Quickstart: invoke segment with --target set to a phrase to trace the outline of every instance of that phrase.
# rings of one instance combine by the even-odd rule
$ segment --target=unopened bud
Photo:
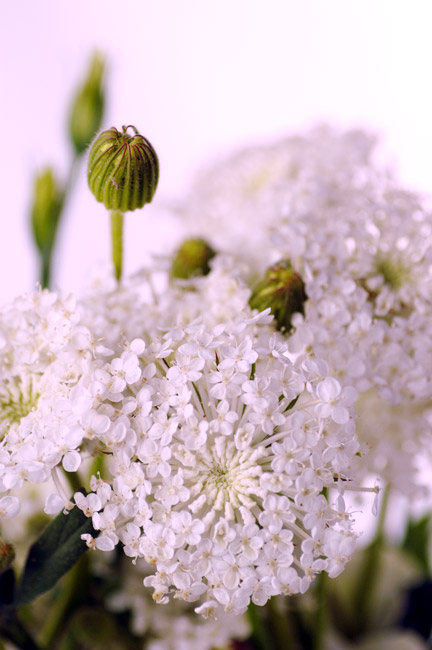
[[[88,184],[96,199],[104,204],[108,210],[130,211],[143,207],[145,203],[150,203],[156,190],[159,176],[159,165],[157,155],[151,144],[132,126],[123,126],[121,133],[114,127],[98,135],[91,146],[88,164]],[[127,129],[131,129],[135,132],[131,136]]]
[[[15,550],[12,544],[7,543],[0,539],[0,574],[4,572],[9,569],[12,564],[15,557]]]
[[[57,181],[51,168],[46,168],[36,176],[34,184],[34,194],[31,218],[35,242],[38,248],[41,253],[47,253],[53,248],[56,231],[61,212],[63,197],[63,193]]]
[[[73,103],[69,123],[69,130],[71,139],[75,150],[79,156],[83,153],[100,127],[104,108],[104,95],[102,85],[105,65],[102,57],[97,51],[92,58],[86,78],[84,82],[78,90]]]
[[[176,253],[173,259],[171,269],[171,277],[181,279],[187,279],[198,276],[207,275],[210,270],[209,263],[216,253],[205,240],[198,238],[192,238],[184,241]]]
[[[283,260],[272,266],[267,270],[264,277],[255,287],[249,300],[250,307],[262,311],[269,307],[277,323],[277,329],[284,331],[288,331],[291,327],[291,320],[292,316],[295,312],[299,312],[303,313],[303,307],[304,303],[307,298],[303,281],[300,275],[293,270],[289,261]]]

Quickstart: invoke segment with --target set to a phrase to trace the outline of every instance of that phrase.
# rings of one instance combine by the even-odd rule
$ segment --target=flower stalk
[[[121,282],[123,263],[123,235],[124,217],[123,213],[115,210],[111,211],[111,231],[112,253],[112,260],[116,281]]]
[[[364,632],[367,626],[368,610],[368,605],[370,602],[370,593],[374,586],[379,576],[378,571],[381,553],[385,540],[385,520],[387,511],[391,485],[387,484],[383,494],[375,536],[372,542],[366,550],[363,568],[354,598],[355,610],[357,613],[357,630],[359,634]]]
[[[88,172],[88,184],[97,201],[103,203],[107,209],[111,211],[111,224],[112,258],[116,280],[120,281],[122,273],[123,247],[123,212],[141,208],[147,203],[151,202],[157,187],[159,175],[159,165],[156,153],[149,141],[138,133],[137,129],[133,126],[123,126],[121,132],[114,127],[99,134],[94,140],[89,153]],[[130,128],[134,133],[127,132]]]

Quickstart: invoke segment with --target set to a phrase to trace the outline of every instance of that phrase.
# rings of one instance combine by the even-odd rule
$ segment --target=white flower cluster
[[[64,472],[88,471],[83,461],[97,456],[103,459],[101,476],[91,476],[89,495],[75,493],[75,501],[100,533],[97,537],[85,536],[88,545],[108,552],[121,540],[126,556],[145,559],[157,572],[146,579],[157,601],[165,602],[170,594],[187,601],[205,600],[198,609],[205,616],[222,606],[226,611],[244,612],[250,600],[263,605],[272,594],[305,592],[316,573],[324,570],[334,577],[343,569],[355,546],[351,517],[345,510],[343,492],[354,488],[359,449],[355,434],[353,407],[357,392],[331,376],[324,360],[301,358],[294,364],[287,358],[288,342],[273,330],[269,313],[254,315],[246,304],[249,291],[220,263],[214,274],[200,280],[185,302],[175,288],[158,307],[147,308],[151,316],[145,320],[146,302],[141,302],[141,336],[128,342],[123,333],[132,331],[130,321],[121,326],[122,310],[103,314],[97,325],[98,337],[85,324],[97,310],[97,300],[91,310],[87,301],[77,309],[72,299],[65,301],[46,291],[21,299],[1,313],[3,392],[1,405],[4,428],[0,448],[0,516],[12,517],[20,507],[17,494],[24,483],[44,483],[52,478],[59,492],[47,498],[45,510],[48,514],[72,507],[59,477]],[[223,300],[211,311],[212,292],[221,279],[225,279],[225,295],[232,306]],[[125,287],[110,307],[127,303]],[[101,332],[106,325],[108,335],[101,341]],[[164,318],[173,324],[161,329]],[[110,328],[117,328],[115,342]]]
[[[50,479],[52,471],[60,464],[69,472],[77,470],[82,458],[77,450],[82,441],[82,435],[66,427],[58,428],[59,418],[52,405],[61,401],[81,375],[85,364],[83,339],[89,334],[77,325],[78,319],[73,298],[62,300],[54,294],[47,292],[38,292],[20,298],[0,312],[0,364],[1,372],[0,397],[0,517],[13,517],[19,510],[20,505],[17,493],[26,482],[43,483]]]
[[[354,385],[361,396],[373,393],[375,400],[383,400],[383,421],[380,425],[381,410],[377,408],[374,430],[386,433],[380,437],[365,436],[364,442],[372,447],[369,469],[376,472],[376,458],[388,458],[379,471],[385,479],[411,495],[419,491],[415,454],[429,454],[432,447],[429,410],[432,385],[432,340],[428,333],[432,330],[432,216],[424,207],[419,197],[403,190],[372,163],[372,137],[360,132],[338,133],[328,128],[320,128],[303,137],[288,139],[270,147],[243,152],[214,168],[198,182],[183,215],[191,231],[208,238],[211,244],[240,258],[243,265],[250,258],[249,277],[279,259],[288,259],[304,280],[306,291],[305,315],[293,317],[295,332],[289,342],[290,352],[304,356],[317,355],[327,361],[331,372],[344,385]],[[388,421],[395,405],[410,413],[403,436],[395,435]],[[399,479],[399,470],[405,459],[406,472],[403,483]]]
[[[316,573],[325,569],[332,576],[339,574],[354,548],[355,539],[343,501],[344,488],[349,488],[358,449],[351,409],[357,393],[328,375],[325,362],[305,362],[295,366],[286,358],[287,344],[265,324],[269,316],[253,317],[244,312],[231,322],[210,327],[197,321],[169,331],[158,341],[133,340],[122,354],[108,361],[95,361],[93,370],[74,388],[69,412],[75,412],[78,425],[104,453],[112,456],[109,466],[110,481],[92,477],[92,494],[74,496],[79,507],[91,518],[100,535],[96,538],[86,535],[88,545],[110,551],[121,539],[127,556],[145,559],[158,570],[144,582],[153,588],[156,601],[166,602],[170,593],[187,601],[207,598],[198,611],[207,615],[222,604],[227,611],[244,612],[250,600],[263,605],[272,594],[305,592]],[[329,503],[324,491],[331,490]]]

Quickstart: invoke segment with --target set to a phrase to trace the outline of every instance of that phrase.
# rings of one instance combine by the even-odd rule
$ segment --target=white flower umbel
[[[62,299],[55,294],[47,291],[39,291],[19,298],[0,311],[0,499],[0,519],[13,516],[19,509],[19,491],[27,483],[40,484],[54,481],[62,494],[47,494],[46,513],[55,514],[68,504],[70,494],[66,494],[57,475],[58,467],[67,472],[75,472],[81,464],[81,445],[84,437],[81,431],[65,422],[64,406],[75,387],[85,371],[87,364],[92,361],[99,348],[93,341],[89,330],[80,326],[74,298]],[[75,400],[74,409],[78,408]]]
[[[206,617],[222,606],[227,611],[243,613],[251,600],[262,606],[272,595],[305,592],[318,571],[326,570],[332,577],[339,573],[354,550],[355,537],[343,498],[344,490],[352,488],[358,450],[352,411],[357,392],[325,374],[326,364],[320,364],[321,374],[302,363],[294,366],[285,355],[288,345],[267,324],[271,318],[265,314],[253,317],[248,309],[225,323],[209,326],[197,320],[182,328],[176,326],[155,341],[133,340],[121,355],[104,363],[95,360],[94,369],[81,380],[78,390],[89,411],[78,415],[78,426],[85,430],[90,412],[101,425],[92,429],[92,440],[106,456],[111,455],[108,475],[91,479],[93,492],[86,497],[76,495],[77,504],[100,531],[99,537],[84,536],[89,546],[110,551],[120,539],[128,556],[144,559],[157,570],[144,581],[153,588],[155,601],[166,603],[170,594],[187,601],[206,600],[197,610]]]
[[[407,467],[415,468],[415,455],[429,455],[432,448],[430,419],[426,418],[432,387],[432,248],[432,214],[424,198],[404,189],[374,161],[371,136],[360,132],[341,133],[331,128],[319,128],[301,136],[288,138],[272,145],[243,151],[216,165],[199,179],[182,214],[192,233],[205,237],[216,249],[230,253],[249,269],[244,275],[255,281],[257,271],[262,271],[277,260],[288,260],[303,279],[308,300],[304,303],[304,317],[297,315],[292,319],[295,331],[289,343],[290,351],[313,363],[312,355],[325,359],[333,376],[343,385],[354,385],[359,393],[388,403],[375,411],[374,430],[382,433],[373,440],[366,425],[360,429],[361,440],[371,449],[369,469],[375,472],[379,458],[388,458],[382,477],[412,498],[423,479],[414,470],[401,481],[399,477],[400,462],[405,454]],[[409,445],[396,433],[399,428],[396,405],[405,413],[410,413]],[[388,425],[393,412],[394,426]]]

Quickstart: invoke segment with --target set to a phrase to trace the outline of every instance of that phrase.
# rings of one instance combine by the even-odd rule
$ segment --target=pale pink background
[[[172,241],[173,229],[169,220],[156,218],[158,204],[183,193],[193,173],[203,162],[240,144],[259,141],[325,120],[341,126],[365,126],[381,133],[405,183],[428,192],[432,187],[431,3],[426,1],[368,0],[157,0],[76,0],[69,2],[54,0],[2,1],[2,34],[0,42],[1,122],[0,193],[2,201],[2,230],[0,240],[0,303],[33,286],[36,276],[36,261],[26,223],[32,174],[40,165],[50,162],[65,172],[69,153],[65,133],[65,115],[74,86],[84,71],[90,51],[97,46],[107,53],[109,63],[108,86],[109,103],[104,126],[135,124],[157,149],[161,163],[161,179],[155,206],[146,207],[142,213],[127,215],[127,270],[136,270],[154,242]],[[65,289],[79,288],[94,262],[108,259],[108,226],[105,211],[89,194],[82,167],[79,185],[65,215],[57,258],[56,281]]]

